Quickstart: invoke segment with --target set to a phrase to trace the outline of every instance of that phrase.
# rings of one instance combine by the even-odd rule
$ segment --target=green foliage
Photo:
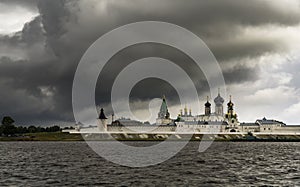
[[[69,127],[65,127],[62,129],[67,130],[71,130],[75,129],[75,128],[71,126]]]
[[[26,127],[20,126],[16,127],[13,123],[15,122],[11,117],[7,116],[2,119],[2,124],[0,127],[0,137],[1,135],[8,136],[13,136],[16,134],[36,133],[47,132],[57,132],[61,131],[61,128],[58,126],[54,126],[43,128],[45,127],[38,127],[31,125],[33,126]]]
[[[12,135],[16,134],[16,132],[17,128],[13,125],[2,125],[2,129],[1,127],[2,131],[2,134],[7,135]]]
[[[6,135],[6,136],[9,135],[14,135],[16,133],[16,129],[18,129],[13,125],[14,121],[11,117],[7,116],[5,116],[2,120],[2,124],[0,128],[0,133]]]
[[[2,125],[7,126],[11,125],[15,122],[11,117],[7,116],[6,116],[4,117],[3,117],[2,121]]]
[[[29,126],[28,128],[28,132],[31,133],[36,133],[37,132],[37,128],[34,126]]]

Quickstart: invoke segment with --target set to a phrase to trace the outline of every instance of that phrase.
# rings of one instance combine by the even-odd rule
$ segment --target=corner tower
[[[99,117],[97,121],[98,121],[98,129],[101,131],[107,131],[107,119],[104,113],[104,109],[102,108],[101,108]]]

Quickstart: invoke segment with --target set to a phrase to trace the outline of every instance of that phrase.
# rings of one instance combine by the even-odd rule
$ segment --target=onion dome
[[[205,103],[205,107],[211,107],[211,105],[208,101]]]
[[[215,104],[218,105],[223,105],[223,104],[225,100],[220,96],[220,93],[218,93],[218,95],[214,100]]]
[[[231,97],[230,95],[230,100],[227,105],[229,107],[233,107],[234,105],[235,104],[231,101]]]
[[[234,106],[234,102],[233,104],[232,101],[228,101],[230,102],[226,105],[229,107],[230,107]]]
[[[211,107],[211,104],[209,102],[209,97],[207,95],[207,102],[205,103],[205,107]]]

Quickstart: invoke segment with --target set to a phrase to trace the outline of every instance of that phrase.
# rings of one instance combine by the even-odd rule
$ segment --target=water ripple
[[[215,142],[205,153],[197,153],[198,143],[194,142],[189,143],[188,146],[172,159],[158,165],[145,168],[130,168],[116,165],[109,162],[100,157],[91,150],[85,142],[0,142],[0,186],[109,186],[220,186],[300,186],[300,157],[299,153],[300,143],[284,143],[244,142],[240,143],[236,142]],[[130,142],[136,146],[147,146],[151,144],[150,142]]]

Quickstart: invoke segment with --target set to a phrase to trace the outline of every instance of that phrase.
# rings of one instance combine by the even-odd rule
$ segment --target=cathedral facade
[[[180,110],[180,114],[178,115],[177,122],[177,126],[185,131],[204,132],[208,132],[212,133],[216,132],[227,132],[225,131],[237,132],[240,123],[237,118],[237,114],[235,112],[233,107],[234,105],[230,96],[230,100],[227,105],[227,111],[228,112],[224,113],[224,103],[225,101],[223,97],[222,97],[219,92],[217,96],[214,100],[214,113],[212,110],[212,105],[209,100],[209,97],[207,97],[207,101],[204,105],[204,114],[193,115],[191,111],[187,112],[189,110],[185,106],[184,110]]]
[[[210,122],[221,122],[225,120],[225,115],[223,111],[223,109],[224,99],[220,96],[220,92],[217,97],[214,99],[215,107],[215,112],[212,112],[212,105],[209,101],[209,97],[207,97],[207,101],[204,105],[204,110],[205,108],[204,114],[194,115],[192,115],[192,112],[190,108],[189,113],[187,113],[188,110],[186,106],[184,109],[184,114],[181,109],[179,116],[181,119],[181,121],[191,121]]]

